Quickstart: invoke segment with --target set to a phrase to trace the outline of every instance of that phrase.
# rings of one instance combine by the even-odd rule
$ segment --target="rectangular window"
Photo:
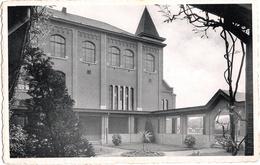
[[[113,87],[111,84],[109,87],[109,96],[110,100],[109,98],[110,102],[110,109],[113,109]]]
[[[160,119],[158,119],[158,123],[157,128],[158,126],[157,133],[161,133],[160,123]]]
[[[180,134],[180,117],[176,117],[172,118],[172,133],[175,134]]]
[[[123,110],[123,86],[120,86],[120,92],[119,103],[118,108],[119,110]]]
[[[131,88],[131,96],[130,101],[131,99],[130,109],[133,110],[134,108],[134,88]]]
[[[130,87],[127,87],[115,85],[110,85],[109,88],[109,104],[111,109],[124,110],[133,110],[134,108],[134,88]]]
[[[204,130],[204,119],[203,121],[204,117],[202,116],[188,116],[187,123],[188,125],[187,130],[188,128],[187,133],[190,134],[203,134]]]
[[[171,132],[172,134],[172,123],[173,121],[171,117],[166,117],[166,133],[170,134]]]
[[[119,117],[109,117],[109,134],[116,134],[114,133],[127,134],[128,132],[128,117],[125,117],[121,116]]]
[[[179,134],[180,132],[180,117],[166,117],[166,133],[171,134],[171,133],[174,134]]]
[[[118,90],[119,90],[117,85],[116,87],[115,85],[114,98],[114,109],[118,109]]]
[[[137,134],[138,132],[138,118],[136,116],[134,119],[134,133]]]
[[[125,90],[125,109],[128,110],[129,110],[129,90],[128,89],[130,88],[126,87]]]

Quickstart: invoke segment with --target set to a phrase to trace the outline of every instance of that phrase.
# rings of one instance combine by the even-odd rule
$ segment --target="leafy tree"
[[[89,145],[88,141],[82,141],[79,126],[79,121],[72,108],[74,102],[69,95],[65,83],[65,78],[64,74],[52,68],[52,63],[39,48],[27,47],[24,68],[27,72],[27,80],[29,83],[29,89],[27,93],[32,97],[26,100],[26,104],[30,112],[28,125],[25,127],[29,134],[28,140],[27,151],[29,156],[46,157],[59,157],[68,156],[68,153],[74,153],[70,156],[85,154],[85,149],[93,150],[87,156],[94,156],[93,147]]]

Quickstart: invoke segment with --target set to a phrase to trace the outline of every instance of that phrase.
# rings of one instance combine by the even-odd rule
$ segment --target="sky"
[[[185,20],[176,20],[171,23],[164,23],[165,17],[159,12],[159,8],[154,5],[147,5],[148,10],[152,18],[160,36],[167,39],[163,42],[168,45],[164,48],[163,72],[164,80],[173,88],[176,95],[176,108],[205,105],[214,94],[220,89],[228,89],[228,86],[225,81],[223,75],[226,68],[226,61],[224,58],[225,49],[224,40],[219,35],[220,29],[217,29],[216,32],[211,29],[208,30],[208,34],[209,38],[201,38],[201,34],[195,34],[192,30],[194,27]],[[105,22],[124,30],[134,34],[136,30],[143,11],[145,6],[141,5],[85,5],[80,7],[76,4],[71,4],[68,6],[63,6],[67,8],[68,13],[74,14],[101,21]],[[243,70],[238,91],[244,92],[245,88],[245,81],[244,68]],[[170,4],[172,7],[172,12],[177,13],[178,12],[176,4]],[[239,59],[242,55],[238,53],[236,58],[237,60],[235,64],[239,64]],[[61,10],[62,6],[56,6],[53,8],[56,9]]]

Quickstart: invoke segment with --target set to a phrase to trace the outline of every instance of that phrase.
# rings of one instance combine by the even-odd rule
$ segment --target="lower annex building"
[[[137,133],[144,130],[146,122],[150,122],[153,126],[156,142],[168,144],[182,144],[186,134],[193,134],[198,136],[198,145],[208,145],[214,143],[215,135],[219,134],[219,128],[215,125],[215,120],[218,108],[226,108],[228,94],[224,90],[219,90],[208,103],[204,106],[176,109],[175,105],[176,97],[172,89],[163,79],[163,48],[167,45],[162,42],[166,39],[160,37],[149,13],[145,7],[135,34],[132,34],[106,23],[67,13],[66,8],[61,11],[49,9],[51,15],[49,23],[49,28],[50,32],[42,48],[46,54],[50,57],[54,63],[54,69],[60,71],[64,74],[68,90],[70,94],[75,101],[74,110],[78,115],[83,126],[82,131],[88,140],[103,143],[112,143],[112,134],[121,134],[123,142],[141,142],[141,135]],[[243,114],[244,103],[243,99],[237,102],[239,112]],[[18,91],[27,86],[20,83],[18,86]],[[237,134],[243,136],[244,130],[237,130]],[[20,117],[19,121],[26,124],[26,119]],[[245,123],[238,123],[239,127],[243,128]],[[19,96],[26,97],[21,91]]]

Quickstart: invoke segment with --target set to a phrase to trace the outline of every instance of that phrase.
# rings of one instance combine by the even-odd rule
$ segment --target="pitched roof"
[[[236,98],[235,98],[237,102],[245,101],[245,93],[243,92],[237,92],[236,94]],[[229,91],[227,90],[220,89],[228,96],[229,96]]]
[[[160,41],[164,41],[165,39],[161,37],[160,37],[158,33],[151,17],[149,13],[147,8],[145,7],[144,11],[143,12],[142,16],[138,25],[135,35],[142,37],[146,37],[156,39]]]
[[[116,27],[104,22],[98,21],[93,19],[87,18],[80,16],[68,13],[62,12],[58,10],[50,9],[48,7],[48,10],[52,16],[52,18],[57,19],[61,19],[66,21],[73,22],[84,25],[97,28],[98,26],[98,28],[114,32],[133,36],[135,35],[126,31]]]
[[[173,92],[173,88],[164,80],[162,80],[162,85],[165,89],[170,90]]]

